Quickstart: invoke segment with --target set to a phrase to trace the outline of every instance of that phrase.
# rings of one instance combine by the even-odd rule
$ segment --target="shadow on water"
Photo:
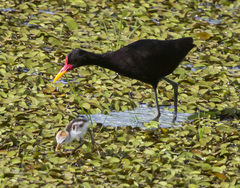
[[[156,112],[156,108],[150,108],[145,104],[137,108],[131,111],[115,112],[111,112],[111,113],[107,115],[101,114],[92,114],[90,115],[93,122],[94,123],[99,123],[104,125],[105,126],[124,127],[126,126],[139,127],[143,129],[147,129],[144,127],[143,123],[148,122],[152,121],[151,120],[154,116]],[[159,120],[160,124],[160,128],[161,127],[165,128],[174,126],[175,127],[181,126],[181,122],[186,121],[191,114],[185,113],[178,113],[178,116],[176,121],[174,124],[172,123],[173,113],[165,109],[161,109],[161,116]]]

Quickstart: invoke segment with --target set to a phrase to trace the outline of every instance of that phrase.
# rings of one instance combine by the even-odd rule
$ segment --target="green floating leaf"
[[[63,158],[53,157],[55,158],[51,158],[48,160],[54,164],[63,164],[69,161],[67,160],[69,159],[62,157]]]
[[[49,173],[49,175],[55,178],[60,178],[60,179],[64,176],[62,174],[54,170],[51,170]]]
[[[66,26],[70,29],[69,30],[73,31],[71,30],[77,30],[78,29],[78,25],[74,19],[70,17],[67,17],[64,21],[66,22]]]
[[[119,163],[121,161],[117,158],[115,157],[111,157],[107,160],[111,163]]]
[[[203,163],[201,166],[202,170],[203,170],[207,171],[211,169],[211,165],[207,163]]]
[[[148,149],[144,151],[145,154],[150,155],[154,155],[155,153],[155,151]]]
[[[13,159],[12,158],[11,163],[13,165],[20,164],[21,163],[21,159],[18,157]]]
[[[88,103],[82,103],[82,105],[81,103],[82,107],[88,110],[91,108],[90,104]]]
[[[101,165],[100,161],[96,160],[92,160],[94,161],[90,161],[91,164],[96,167],[100,167]]]

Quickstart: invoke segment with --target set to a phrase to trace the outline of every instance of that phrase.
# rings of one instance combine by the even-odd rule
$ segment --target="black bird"
[[[57,75],[54,80],[54,83],[63,75],[69,70],[71,70],[77,67],[88,65],[96,65],[113,70],[124,76],[139,80],[152,85],[154,92],[157,111],[157,116],[152,120],[158,121],[161,114],[158,103],[157,92],[157,88],[158,82],[162,79],[168,82],[173,86],[174,90],[174,112],[173,123],[177,117],[177,103],[178,85],[174,82],[165,77],[174,71],[192,48],[196,45],[193,44],[193,39],[189,37],[190,38],[185,38],[173,40],[167,40],[163,41],[159,40],[149,40],[151,39],[140,40],[126,46],[116,51],[101,54],[97,54],[90,52],[85,51],[81,49],[75,49],[70,52],[66,58],[66,62],[64,66]]]

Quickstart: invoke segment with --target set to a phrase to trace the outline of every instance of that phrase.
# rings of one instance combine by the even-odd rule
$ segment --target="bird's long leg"
[[[74,154],[76,150],[80,148],[80,146],[81,148],[84,143],[82,139],[80,139],[81,143],[81,144],[74,149],[72,150],[71,154]]]
[[[100,156],[100,153],[96,145],[96,143],[93,137],[92,131],[88,128],[88,131],[90,135],[93,147],[96,147],[98,153]],[[101,146],[99,147],[103,150],[101,147]]]
[[[91,138],[92,145],[95,146],[95,141],[92,134],[91,130],[88,128],[88,131]]]
[[[153,121],[158,121],[160,116],[161,116],[161,113],[159,107],[157,93],[157,88],[155,87],[153,87],[155,99],[156,108],[157,110],[157,114],[153,119]]]
[[[172,122],[174,123],[176,121],[177,117],[177,102],[178,88],[178,84],[175,82],[165,77],[163,79],[172,85],[174,90],[174,114]]]
[[[90,129],[88,127],[88,131],[90,135],[92,144],[93,144],[93,147],[95,145],[95,141],[92,135],[92,133]],[[73,153],[71,154],[75,153],[75,151],[81,147],[82,147],[82,146],[84,143],[82,139],[81,140],[80,138],[81,144],[74,149],[73,149],[71,153]]]

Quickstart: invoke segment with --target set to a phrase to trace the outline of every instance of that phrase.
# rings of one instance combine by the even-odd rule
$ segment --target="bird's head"
[[[57,146],[56,147],[56,151],[59,150],[60,146],[66,142],[67,142],[69,134],[67,131],[59,131],[56,136]]]
[[[54,79],[53,83],[54,83],[58,80],[68,71],[81,66],[86,65],[86,60],[89,53],[89,52],[79,49],[75,49],[71,51],[66,58],[65,64],[61,70],[59,72]]]

